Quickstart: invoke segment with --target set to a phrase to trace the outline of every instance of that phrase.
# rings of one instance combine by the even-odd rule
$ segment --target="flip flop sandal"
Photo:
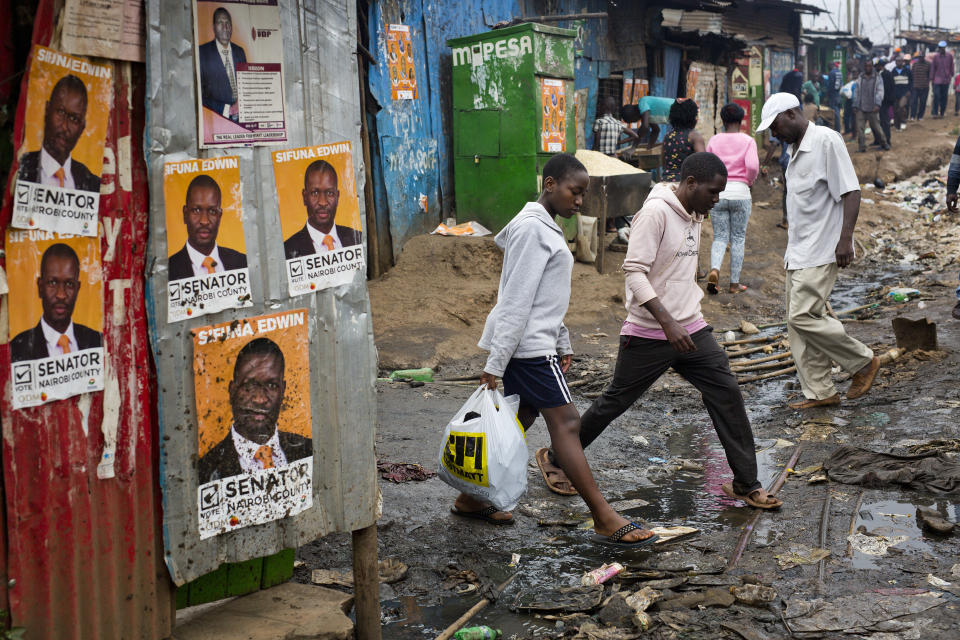
[[[623,549],[630,549],[644,547],[657,541],[660,537],[655,534],[645,539],[632,542],[623,542],[622,538],[628,533],[635,530],[646,530],[641,526],[634,522],[630,522],[619,529],[610,536],[604,536],[595,533],[590,536],[590,540],[596,544]]]
[[[579,494],[572,486],[571,482],[571,489],[563,489],[550,480],[550,476],[556,476],[559,471],[547,468],[547,465],[556,467],[549,461],[549,448],[544,447],[539,449],[535,453],[535,458],[539,469],[546,485],[551,491],[560,495],[569,496],[575,496]]]
[[[501,510],[492,505],[490,505],[480,510],[472,512],[467,511],[463,511],[454,506],[450,508],[451,513],[462,517],[480,520],[495,525],[514,525],[514,518],[506,519],[496,519],[491,517],[491,515]]]
[[[730,498],[740,500],[753,507],[761,509],[770,510],[777,509],[783,505],[783,502],[773,496],[776,501],[775,503],[761,503],[747,495],[737,494],[734,490],[731,483],[724,483],[721,487],[722,491]]]
[[[712,295],[718,295],[719,273],[715,270],[711,270],[707,276],[707,283],[706,288],[708,293]]]

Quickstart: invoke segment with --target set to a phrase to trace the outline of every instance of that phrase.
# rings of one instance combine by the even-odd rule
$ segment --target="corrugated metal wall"
[[[2,398],[4,485],[8,535],[7,576],[16,583],[8,592],[12,624],[26,627],[29,639],[68,639],[166,638],[171,632],[173,610],[172,585],[162,562],[156,448],[151,387],[152,374],[144,308],[144,275],[148,198],[142,148],[144,117],[144,78],[142,64],[113,63],[114,97],[106,140],[106,158],[100,202],[100,219],[120,232],[115,245],[109,245],[100,230],[104,285],[104,343],[111,371],[106,384],[119,389],[118,413],[115,478],[99,479],[96,470],[105,442],[101,430],[112,427],[104,412],[104,391],[23,410],[11,411],[9,391]],[[35,20],[34,42],[57,48],[54,0],[40,0]],[[10,353],[7,344],[0,347],[0,385],[9,390]],[[14,138],[15,148],[23,142],[26,83],[24,79]],[[0,221],[5,228],[12,214],[7,189]]]
[[[215,569],[222,563],[241,561],[301,545],[329,532],[361,529],[376,523],[378,495],[374,448],[376,360],[364,272],[356,272],[353,283],[293,298],[289,297],[271,154],[276,147],[236,148],[198,152],[197,139],[192,11],[182,0],[148,2],[148,164],[151,170],[150,249],[151,337],[158,362],[165,557],[171,575],[178,586]],[[299,515],[198,540],[197,475],[198,440],[190,328],[299,308],[309,309],[310,401],[313,423],[313,506]],[[239,155],[245,236],[254,306],[195,318],[171,325],[166,323],[167,272],[163,190],[163,162],[197,156]],[[346,140],[352,143],[356,189],[362,194],[364,179],[360,141],[360,102],[356,48],[356,5],[350,0],[286,0],[280,3],[288,141],[285,149]],[[360,215],[363,220],[364,198],[360,198]]]

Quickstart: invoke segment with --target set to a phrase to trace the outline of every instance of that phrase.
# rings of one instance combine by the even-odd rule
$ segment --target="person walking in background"
[[[801,93],[804,97],[808,95],[812,97],[814,103],[818,110],[821,104],[820,73],[816,70],[812,70],[808,80],[804,82],[801,88]]]
[[[860,208],[860,184],[843,140],[835,131],[810,123],[804,117],[794,95],[776,93],[765,102],[758,131],[767,129],[792,146],[787,178],[791,188],[787,203],[789,220],[788,241],[784,257],[787,331],[804,399],[788,405],[797,410],[840,404],[841,400],[832,380],[831,368],[834,361],[853,376],[846,397],[853,399],[862,396],[871,388],[880,366],[880,361],[869,347],[847,335],[843,324],[829,313],[827,303],[836,281],[839,269],[848,266],[854,258],[853,236]]]
[[[884,95],[884,88],[883,83],[875,72],[872,60],[865,59],[863,65],[863,72],[858,81],[858,85],[853,102],[856,116],[858,151],[862,153],[866,151],[865,127],[868,120],[874,135],[880,138],[883,149],[889,149],[889,145],[882,131],[879,114]]]
[[[711,138],[705,150],[720,157],[727,169],[727,180],[725,188],[719,195],[719,200],[710,213],[714,234],[711,250],[711,270],[707,277],[707,291],[712,294],[718,294],[719,272],[728,243],[730,247],[730,276],[729,293],[740,293],[748,288],[739,281],[744,257],[746,228],[751,211],[752,201],[750,188],[759,173],[759,155],[754,138],[739,131],[745,112],[739,105],[732,103],[724,106],[720,114],[724,130]]]
[[[840,62],[834,62],[828,74],[826,88],[826,93],[828,106],[833,110],[835,129],[839,132],[843,133],[843,121],[841,117],[841,99],[842,101],[841,89],[843,84],[842,79],[842,73],[840,67]]]
[[[803,70],[804,68],[802,61],[798,61],[794,69],[786,73],[783,77],[780,84],[779,91],[794,94],[800,101],[802,96],[802,89],[804,82]]]
[[[960,136],[958,136],[948,168],[946,204],[949,211],[953,213],[958,213],[958,187],[960,187]],[[952,311],[952,317],[960,321],[960,285],[956,290],[957,302]]]
[[[893,117],[893,108],[895,100],[895,91],[893,73],[885,67],[885,62],[882,58],[877,64],[880,78],[883,84],[884,95],[879,112],[879,118],[888,149],[892,146],[891,125],[891,121]],[[874,144],[883,147],[883,142],[877,132],[874,132]]]
[[[618,105],[616,99],[611,96],[606,96],[601,103],[601,115],[595,121],[593,127],[593,149],[609,156],[614,156],[624,134],[628,140],[635,144],[640,140],[637,132],[623,124],[616,115],[618,111]]]
[[[942,118],[945,114],[949,84],[954,79],[954,57],[946,51],[947,42],[942,40],[938,44],[938,50],[931,63],[931,80],[933,87],[933,95],[934,99],[932,113],[935,118]]]
[[[953,82],[953,86],[955,97],[955,116],[960,115],[960,73],[957,73],[954,78]]]
[[[857,69],[852,69],[849,74],[849,81],[842,87],[841,92],[844,104],[844,129],[842,133],[851,135],[851,140],[856,137],[856,121],[855,110],[853,106],[859,73]]]
[[[669,118],[669,123],[673,129],[666,135],[662,148],[662,162],[663,172],[662,181],[667,182],[675,182],[679,180],[680,168],[684,160],[691,154],[705,150],[705,142],[701,134],[695,130],[697,123],[699,111],[698,105],[691,99],[678,100],[670,107]]]
[[[927,99],[929,93],[930,71],[930,64],[920,52],[914,53],[914,63],[911,71],[912,73],[913,85],[911,107],[911,119],[922,120],[924,115]]]
[[[896,61],[896,66],[892,72],[894,84],[894,125],[896,129],[903,129],[907,120],[909,109],[908,104],[912,89],[912,75],[909,67],[903,57],[898,57]]]

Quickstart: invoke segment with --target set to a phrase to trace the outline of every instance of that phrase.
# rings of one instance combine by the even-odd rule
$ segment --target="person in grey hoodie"
[[[753,434],[739,386],[723,348],[717,342],[701,312],[700,301],[704,294],[696,282],[701,224],[726,186],[728,172],[721,158],[707,151],[689,155],[682,164],[679,184],[660,183],[653,188],[640,211],[634,217],[625,261],[627,318],[620,332],[619,350],[613,379],[583,416],[580,435],[581,446],[588,447],[611,422],[632,406],[661,375],[671,368],[700,391],[733,473],[733,481],[720,486],[725,494],[757,508],[772,509],[781,506],[783,502],[768,494],[758,480]]]
[[[583,452],[579,439],[580,416],[572,400],[564,376],[571,363],[572,350],[568,332],[563,323],[570,299],[573,258],[554,216],[569,218],[578,212],[590,180],[585,167],[571,154],[555,154],[543,167],[543,191],[537,201],[527,203],[494,239],[505,252],[497,303],[487,318],[479,346],[490,352],[480,382],[495,390],[498,377],[502,378],[505,395],[517,394],[521,398],[517,417],[526,431],[541,413],[547,425],[558,467],[549,467],[550,473],[559,474],[562,469],[570,487],[575,488],[590,509],[594,521],[595,541],[620,547],[634,547],[651,543],[658,538],[653,533],[619,515],[600,494]],[[460,493],[452,509],[455,514],[484,520],[496,524],[512,523],[512,515]]]

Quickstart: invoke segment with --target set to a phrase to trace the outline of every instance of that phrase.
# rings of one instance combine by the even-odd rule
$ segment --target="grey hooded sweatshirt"
[[[483,371],[501,377],[511,358],[531,358],[550,355],[564,355],[572,353],[568,331],[562,322],[570,301],[572,270],[574,259],[566,243],[561,229],[541,204],[529,201],[495,238],[495,242],[504,252],[504,256],[497,303],[488,316],[478,346],[490,353]]]

